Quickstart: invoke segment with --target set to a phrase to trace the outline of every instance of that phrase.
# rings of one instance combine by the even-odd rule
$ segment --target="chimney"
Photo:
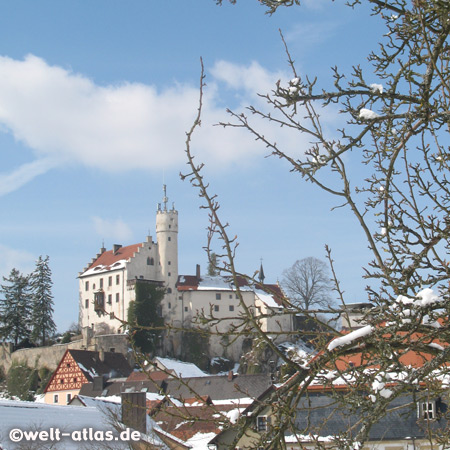
[[[103,391],[104,387],[105,387],[104,383],[104,379],[103,376],[95,376],[93,379],[93,390],[96,391]]]
[[[113,247],[113,253],[116,254],[117,252],[122,246],[121,244],[114,244]]]
[[[147,414],[146,407],[146,392],[126,392],[121,394],[122,398],[122,423],[126,426],[145,434],[147,433],[146,424],[146,418]]]
[[[199,280],[200,278],[200,266],[198,263],[196,266],[196,276]]]

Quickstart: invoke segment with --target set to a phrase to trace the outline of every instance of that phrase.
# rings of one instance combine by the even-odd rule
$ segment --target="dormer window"
[[[264,432],[268,431],[269,424],[270,422],[270,418],[267,416],[258,416],[257,419],[256,423],[256,427],[258,432]]]
[[[430,420],[435,420],[436,418],[436,401],[427,401],[425,402],[420,402],[418,405],[418,417],[419,419]]]

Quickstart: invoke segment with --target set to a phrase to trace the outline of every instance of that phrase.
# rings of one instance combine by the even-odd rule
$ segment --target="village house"
[[[52,404],[67,405],[75,395],[77,395],[84,384],[92,382],[102,386],[105,379],[126,379],[132,371],[132,369],[123,355],[119,353],[111,352],[78,350],[68,349],[65,353],[49,381],[44,391],[45,396],[44,399],[45,403]]]

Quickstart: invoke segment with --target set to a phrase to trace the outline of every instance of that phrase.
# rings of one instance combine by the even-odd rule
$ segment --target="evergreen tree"
[[[34,341],[41,340],[41,344],[45,346],[47,338],[56,331],[56,326],[53,320],[53,297],[51,291],[52,285],[51,274],[51,270],[49,266],[49,256],[44,257],[40,256],[36,263],[36,267],[31,276],[30,284],[32,292],[32,313],[31,317],[32,331],[32,337]]]
[[[218,258],[216,253],[215,252],[211,252],[209,256],[209,258],[207,270],[207,274],[210,276],[215,276],[219,275],[218,264]]]
[[[165,291],[162,287],[137,280],[135,290],[137,300],[130,302],[128,313],[128,322],[130,325],[130,334],[133,344],[144,353],[151,353],[155,351],[158,345],[164,323],[160,310],[160,303],[164,297]]]
[[[1,285],[1,293],[4,297],[0,299],[0,310],[1,334],[4,338],[13,342],[16,347],[20,341],[30,337],[30,323],[32,304],[32,300],[30,291],[29,276],[22,275],[17,269],[13,268],[8,278],[3,276],[3,280],[8,284]]]

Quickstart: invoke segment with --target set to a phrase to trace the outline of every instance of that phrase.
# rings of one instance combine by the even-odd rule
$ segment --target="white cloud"
[[[0,252],[2,256],[0,263],[0,276],[4,277],[8,277],[12,269],[15,268],[21,272],[27,274],[34,270],[35,262],[36,259],[34,255],[26,251],[14,249],[1,244],[0,245]],[[3,279],[1,278],[1,282],[3,285]]]
[[[339,25],[337,22],[322,22],[310,23],[300,22],[285,33],[285,38],[291,51],[294,47],[296,52],[302,52],[317,49],[317,45],[328,41],[336,35]]]
[[[113,220],[107,220],[96,216],[92,218],[94,225],[95,230],[99,236],[103,238],[116,240],[120,242],[129,241],[132,236],[132,232],[128,225],[121,219]]]
[[[244,90],[249,97],[257,98],[256,94],[263,94],[271,92],[275,87],[275,83],[280,79],[288,79],[287,73],[281,72],[269,72],[258,63],[254,61],[248,66],[239,65],[226,61],[221,60],[216,63],[210,72],[215,80],[222,82],[229,88],[237,90]]]
[[[45,173],[50,169],[57,165],[55,161],[48,158],[42,158],[29,163],[27,163],[10,173],[6,173],[0,174],[0,196],[7,194],[14,191],[27,183],[37,176]]]
[[[196,85],[179,84],[160,90],[155,86],[134,83],[100,86],[84,76],[56,66],[51,66],[42,59],[30,54],[23,61],[0,56],[0,130],[12,133],[15,139],[31,148],[37,159],[20,167],[11,173],[0,175],[0,195],[10,192],[58,164],[78,164],[108,171],[121,171],[139,168],[158,171],[165,168],[184,170],[186,132],[191,126],[197,110],[199,93]],[[229,100],[230,95],[237,100],[236,110],[240,112],[250,103],[265,104],[255,94],[270,92],[278,79],[283,77],[282,72],[271,72],[254,62],[247,66],[218,61],[211,70],[212,78],[208,79],[204,94],[202,126],[194,136],[193,148],[198,160],[221,170],[231,165],[248,163],[256,155],[265,155],[265,147],[246,131],[238,128],[225,130],[213,125],[228,120],[224,106],[224,95]],[[284,129],[279,133],[279,128],[264,122],[264,133],[280,143],[297,148],[301,148]]]

